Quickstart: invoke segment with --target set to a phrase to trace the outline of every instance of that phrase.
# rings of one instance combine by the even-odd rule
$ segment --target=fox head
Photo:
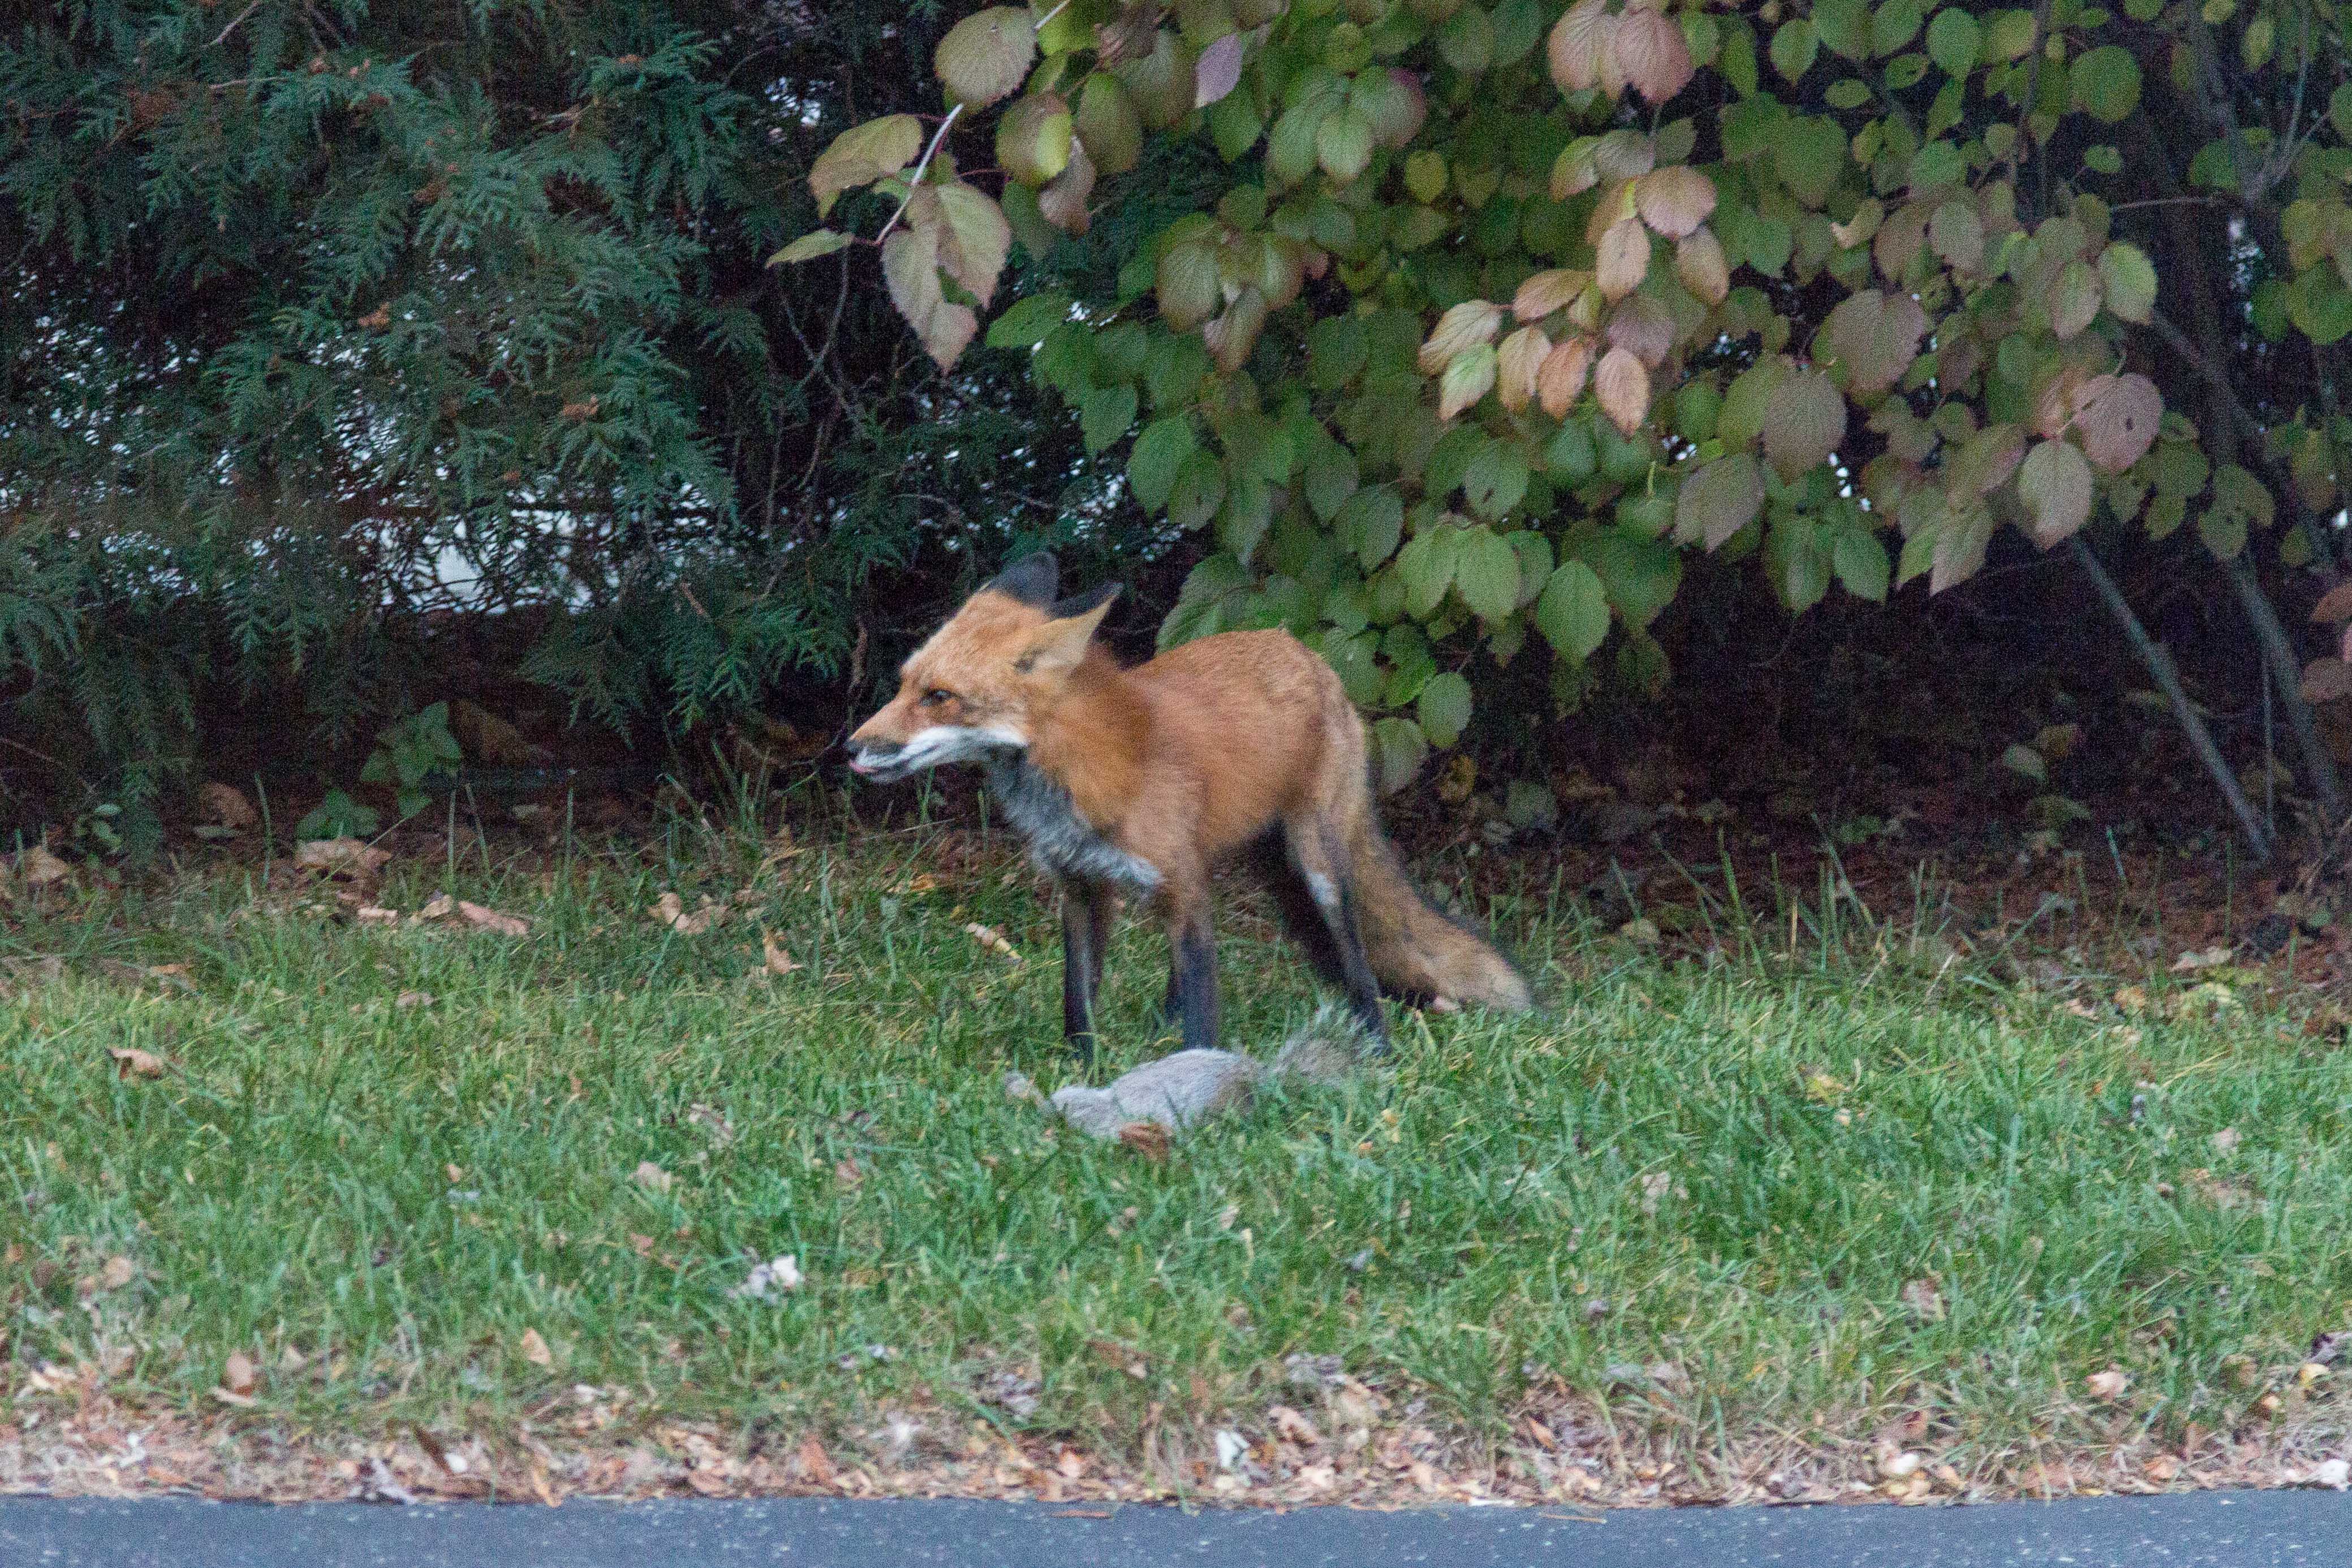
[[[903,664],[897,696],[856,730],[847,743],[853,771],[886,783],[941,764],[975,762],[1027,750],[1037,713],[1053,705],[1088,650],[1094,634],[1121,586],[1115,583],[1068,599],[1057,599],[1058,565],[1051,553],[1038,552],[1018,561],[977,593]]]

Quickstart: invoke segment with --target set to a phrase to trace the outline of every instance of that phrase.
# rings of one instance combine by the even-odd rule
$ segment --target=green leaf
[[[1347,500],[1331,521],[1341,543],[1353,551],[1363,571],[1370,573],[1394,553],[1402,534],[1403,506],[1396,491],[1387,486],[1360,489]]]
[[[1865,526],[1852,521],[1837,531],[1832,545],[1832,564],[1839,581],[1853,596],[1876,603],[1885,603],[1889,589],[1890,563],[1883,542]]]
[[[1367,357],[1368,338],[1362,317],[1350,313],[1325,317],[1316,321],[1307,334],[1309,382],[1319,391],[1336,391],[1352,380],[1363,367]]]
[[[1380,794],[1393,795],[1412,782],[1426,759],[1428,745],[1419,725],[1408,719],[1390,716],[1372,725],[1371,737],[1374,765],[1378,774]]]
[[[2158,278],[2150,259],[2142,250],[2127,242],[2118,241],[2109,244],[2098,258],[2097,271],[2103,285],[2106,309],[2122,321],[2143,325],[2151,320],[2158,293]]]
[[[2249,539],[2246,521],[2242,514],[2216,508],[2203,512],[2198,520],[2198,532],[2200,539],[2216,558],[2231,560],[2242,552]]]
[[[1188,530],[1202,527],[1216,517],[1224,501],[1226,486],[1223,467],[1212,453],[1195,449],[1181,462],[1168,504],[1168,519],[1177,527]]]
[[[985,341],[992,348],[1030,348],[1041,343],[1053,330],[1068,320],[1071,302],[1067,296],[1055,292],[1045,292],[1021,299],[1007,309],[989,327]]]
[[[2119,45],[2106,45],[2089,50],[2074,62],[2068,77],[2074,106],[2105,123],[2116,123],[2128,118],[2140,102],[2141,72],[2132,52]]]
[[[1868,0],[1816,0],[1812,7],[1812,22],[1823,43],[1844,58],[1857,62],[1868,57],[1872,44],[1872,15]]]
[[[1432,743],[1439,747],[1452,746],[1466,726],[1472,714],[1472,692],[1466,679],[1455,671],[1440,671],[1423,687],[1416,702],[1416,714],[1422,731]]]
[[[1739,451],[1714,461],[1689,477],[1681,487],[1675,517],[1677,540],[1701,542],[1709,552],[1718,548],[1758,517],[1765,499],[1765,480],[1754,455]]]
[[[1589,565],[1579,560],[1563,563],[1551,575],[1537,603],[1534,618],[1538,628],[1562,657],[1574,663],[1584,662],[1607,637],[1610,622],[1609,600],[1601,579]]]
[[[1671,601],[1679,584],[1682,569],[1680,554],[1666,543],[1633,535],[1617,529],[1602,529],[1586,542],[1581,554],[1601,581],[1610,603],[1630,629],[1643,630]]]
[[[1091,390],[1081,396],[1079,409],[1082,439],[1089,455],[1098,454],[1125,434],[1133,423],[1138,408],[1138,396],[1133,385],[1124,384]]]
[[[1418,620],[1433,615],[1452,585],[1463,531],[1448,524],[1424,529],[1407,542],[1396,559],[1395,569],[1405,588],[1405,609]]]
[[[1819,206],[1837,186],[1844,171],[1848,148],[1847,135],[1837,121],[1822,116],[1791,120],[1780,132],[1773,145],[1774,172],[1790,191],[1809,205]]]
[[[839,251],[851,244],[851,236],[827,228],[820,228],[802,237],[781,249],[769,258],[767,265],[772,266],[794,264],[813,259]]]
[[[1153,420],[1139,436],[1130,453],[1128,467],[1129,482],[1139,502],[1149,511],[1157,511],[1169,503],[1182,468],[1196,454],[1196,443],[1188,416],[1174,415]]]
[[[1517,552],[1507,541],[1484,527],[1467,531],[1459,549],[1455,564],[1454,586],[1465,604],[1484,621],[1500,622],[1518,605],[1519,568]]]
[[[2328,113],[2330,121],[2339,138],[2346,142],[2352,143],[2352,81],[2336,88],[2331,95]]]
[[[1356,491],[1360,483],[1359,465],[1353,453],[1335,441],[1320,442],[1306,467],[1303,488],[1307,502],[1317,517],[1328,523]]]
[[[821,217],[827,216],[840,194],[899,171],[915,159],[923,145],[921,125],[912,114],[896,114],[853,127],[838,135],[811,167],[808,178]]]
[[[1527,491],[1530,474],[1525,456],[1516,445],[1501,441],[1488,441],[1471,460],[1462,480],[1465,496],[1472,510],[1484,519],[1499,519],[1518,504]]]
[[[1081,89],[1075,118],[1075,132],[1100,175],[1114,175],[1130,171],[1139,159],[1143,132],[1141,118],[1131,91],[1123,80],[1109,72],[1097,70],[1087,77]]]
[[[1769,57],[1776,70],[1787,81],[1794,83],[1809,70],[1819,54],[1820,39],[1811,20],[1801,17],[1783,22],[1774,32],[1769,47]]]
[[[1257,473],[1244,469],[1231,476],[1223,503],[1217,518],[1217,536],[1221,544],[1238,559],[1247,563],[1271,525],[1273,511],[1273,488]]]
[[[1019,88],[1035,55],[1035,32],[1028,10],[1003,5],[983,10],[961,20],[940,39],[934,55],[934,69],[953,100],[975,108],[987,107]]]
[[[1922,0],[1881,0],[1871,18],[1871,47],[1874,54],[1881,58],[1894,55],[1906,47],[1918,33],[1923,16]]]
[[[1369,118],[1360,110],[1351,108],[1326,116],[1316,132],[1317,160],[1326,174],[1338,184],[1346,185],[1363,174],[1370,162],[1373,147],[1373,128]]]
[[[1954,79],[1965,79],[1973,71],[1979,57],[1982,42],[1982,30],[1973,15],[1956,4],[1939,11],[1927,27],[1927,50],[1938,68]]]

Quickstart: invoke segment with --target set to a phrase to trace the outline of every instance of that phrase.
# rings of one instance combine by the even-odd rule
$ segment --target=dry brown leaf
[[[554,1359],[548,1343],[535,1328],[526,1328],[520,1341],[520,1351],[526,1361],[542,1367],[551,1366]]]
[[[457,903],[457,910],[469,924],[499,934],[518,937],[529,934],[529,922],[523,919],[461,900]]]
[[[416,990],[404,990],[397,994],[394,1000],[394,1008],[406,1009],[433,1005],[435,998],[431,994]]]
[[[2105,1401],[2118,1401],[2127,1393],[2131,1384],[2129,1375],[2118,1368],[2111,1367],[2085,1378],[2085,1387],[2093,1397]]]
[[[445,892],[436,894],[417,912],[414,919],[426,921],[441,920],[456,912],[457,901],[450,895]]]
[[[1613,38],[1614,54],[1626,83],[1652,105],[1661,104],[1677,95],[1690,81],[1696,68],[1681,26],[1656,10],[1630,8],[1620,16]]]
[[[1592,282],[1591,274],[1584,270],[1554,268],[1538,272],[1522,282],[1515,292],[1512,308],[1514,316],[1521,322],[1534,322],[1570,305]]]
[[[1169,1130],[1156,1121],[1139,1121],[1122,1124],[1117,1134],[1118,1142],[1151,1162],[1158,1163],[1167,1159],[1171,1144]]]
[[[1538,396],[1546,414],[1561,419],[1582,395],[1589,378],[1595,343],[1589,338],[1578,335],[1550,349],[1538,373]]]
[[[254,826],[257,820],[256,809],[239,789],[223,783],[212,782],[205,784],[199,793],[199,803],[207,818],[227,828],[241,829]]]
[[[257,1370],[252,1358],[242,1351],[235,1351],[226,1358],[220,1385],[232,1394],[250,1397],[257,1385]]]
[[[2093,465],[2106,472],[2121,472],[2138,461],[2156,439],[2164,409],[2161,393],[2148,378],[2134,374],[2123,375],[2103,374],[2084,382],[2075,395],[2074,426],[2083,433],[2085,454]]]
[[[1616,220],[1601,236],[1598,246],[1597,283],[1603,297],[1614,302],[1638,289],[1648,272],[1652,242],[1650,234],[1636,216]]]
[[[1938,1321],[1944,1318],[1946,1310],[1937,1279],[1932,1275],[1909,1280],[1903,1288],[1901,1294],[1905,1305],[1922,1321]]]
[[[397,910],[385,907],[372,905],[362,905],[355,910],[355,918],[361,924],[395,924],[401,919]]]
[[[1492,340],[1501,322],[1501,308],[1481,299],[1458,303],[1446,310],[1418,352],[1417,363],[1423,374],[1439,374],[1461,353]]]
[[[2323,657],[2305,666],[2300,684],[2301,694],[2307,702],[2322,702],[2352,696],[2352,665],[2336,657]]]
[[[1523,409],[1537,394],[1540,367],[1553,347],[1549,340],[1539,328],[1525,325],[1506,337],[1498,349],[1496,391],[1505,410],[1514,412]]]
[[[55,883],[70,875],[71,867],[43,846],[37,844],[24,850],[17,858],[16,869],[28,887],[41,887]]]
[[[109,1258],[97,1276],[98,1287],[103,1290],[119,1289],[130,1284],[136,1275],[136,1266],[128,1257],[118,1254]]]
[[[835,1468],[814,1434],[804,1436],[797,1449],[797,1458],[802,1475],[815,1485],[827,1485],[835,1479]]]
[[[1603,0],[1580,0],[1556,23],[1547,40],[1548,67],[1556,84],[1564,91],[1584,91],[1601,84],[1604,60],[1613,57],[1613,37],[1619,19],[1607,9]]]
[[[1651,384],[1648,373],[1636,357],[1623,348],[1612,348],[1602,358],[1595,374],[1595,390],[1602,410],[1622,433],[1629,436],[1642,427],[1647,416],[1651,395]]]
[[[1723,246],[1710,229],[1703,226],[1677,243],[1675,261],[1676,273],[1685,287],[1699,299],[1719,305],[1727,298],[1729,288],[1729,263]]]
[[[2315,605],[2310,614],[2311,621],[2323,624],[2352,621],[2352,581],[2346,581],[2328,590]]]
[[[1020,962],[1021,954],[995,928],[977,922],[968,922],[964,928],[969,934],[984,948],[1013,962]]]
[[[864,1173],[855,1159],[846,1157],[835,1163],[834,1173],[836,1183],[845,1188],[854,1189],[864,1181]]]
[[[116,1062],[119,1078],[125,1079],[135,1078],[157,1078],[163,1074],[167,1066],[163,1059],[142,1049],[132,1047],[116,1047],[109,1049],[109,1055]]]
[[[642,1161],[632,1175],[637,1184],[652,1192],[667,1194],[673,1188],[675,1179],[671,1173],[651,1161]]]
[[[1302,1447],[1314,1447],[1320,1442],[1320,1434],[1311,1420],[1294,1408],[1277,1404],[1269,1407],[1266,1413],[1268,1420],[1277,1436],[1285,1441]]]
[[[1635,198],[1640,216],[1652,229],[1668,239],[1682,240],[1700,228],[1717,206],[1717,195],[1714,184],[1702,173],[1686,165],[1669,165],[1643,175],[1635,184]]]
[[[360,880],[372,879],[392,858],[390,852],[351,837],[303,841],[296,846],[295,863],[298,868],[331,876],[345,876]]]
[[[1056,1457],[1055,1469],[1065,1479],[1076,1480],[1083,1476],[1087,1468],[1087,1460],[1073,1449],[1064,1447]]]

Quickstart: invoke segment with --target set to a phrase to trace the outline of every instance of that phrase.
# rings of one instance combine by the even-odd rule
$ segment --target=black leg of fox
[[[1219,1017],[1218,982],[1213,925],[1204,908],[1201,913],[1171,922],[1171,943],[1174,972],[1171,985],[1181,1018],[1182,1046],[1188,1049],[1214,1049],[1218,1044]]]
[[[1111,913],[1109,893],[1098,884],[1074,879],[1063,883],[1063,921],[1065,946],[1063,1004],[1065,1038],[1083,1061],[1092,1062],[1095,1046],[1095,1003],[1099,991]]]
[[[1318,824],[1289,836],[1291,858],[1319,914],[1358,1022],[1372,1040],[1371,1054],[1380,1054],[1387,1049],[1389,1038],[1380,984],[1370,967],[1360,928],[1355,868],[1338,834]]]

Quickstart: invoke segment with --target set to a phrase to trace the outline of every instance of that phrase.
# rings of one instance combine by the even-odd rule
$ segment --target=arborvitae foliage
[[[1024,418],[1037,399],[1009,357],[942,383],[861,290],[768,271],[764,258],[814,216],[804,171],[853,110],[915,95],[938,30],[883,5],[807,10],[706,0],[89,0],[20,11],[0,40],[0,247],[13,262],[0,323],[0,689],[19,735],[90,786],[138,803],[185,767],[223,704],[264,705],[310,739],[341,745],[441,695],[424,632],[438,610],[563,605],[524,668],[595,718],[656,733],[752,702],[783,666],[844,668],[880,570],[946,593],[965,552],[1059,528],[1076,451],[1065,417]],[[921,607],[885,604],[877,635]],[[31,753],[10,749],[12,794]]]

